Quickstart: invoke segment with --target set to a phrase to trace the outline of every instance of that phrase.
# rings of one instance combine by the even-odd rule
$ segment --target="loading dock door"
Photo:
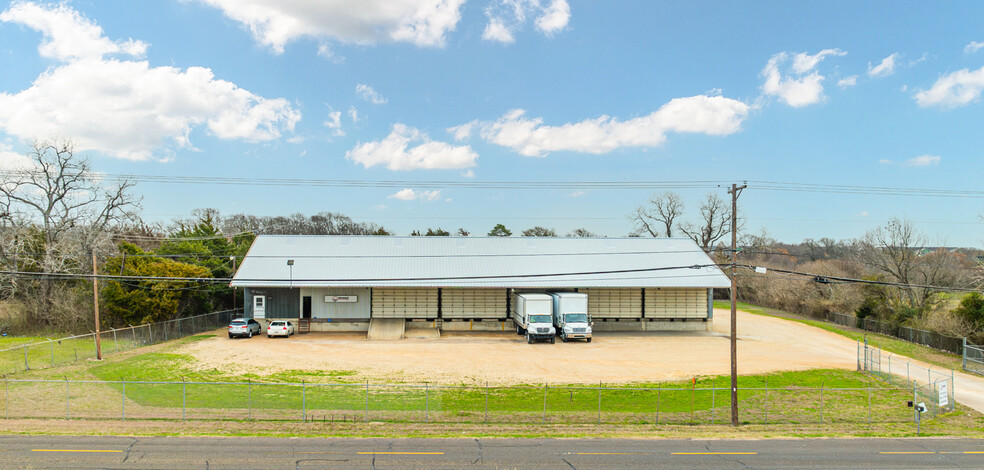
[[[662,289],[646,289],[646,318],[707,318],[707,289]]]
[[[582,289],[578,291],[587,294],[588,300],[588,312],[595,318],[618,318],[633,319],[642,317],[642,294],[641,289],[635,288],[591,288],[589,289]]]
[[[453,318],[484,319],[507,318],[508,314],[506,306],[507,300],[507,293],[505,289],[455,288],[443,288],[441,299],[441,307],[442,317],[449,319]]]
[[[438,306],[438,288],[373,288],[371,296],[372,318],[415,318],[422,319],[437,318]]]

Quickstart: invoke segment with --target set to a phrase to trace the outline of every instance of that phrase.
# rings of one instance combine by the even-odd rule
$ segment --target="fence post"
[[[965,371],[966,369],[967,353],[967,341],[966,337],[964,337],[962,343],[962,367]]]
[[[121,377],[122,390],[121,409],[121,420],[125,421],[125,414],[126,392],[126,385],[125,380]]]
[[[69,386],[69,382],[66,375],[65,379],[66,391],[66,419],[70,419],[70,401]]]
[[[822,382],[821,388],[820,391],[820,424],[823,424],[824,420],[823,418],[824,406],[824,394],[823,396],[825,382]]]
[[[111,328],[113,333],[114,339],[114,353],[118,353],[118,345],[117,332],[115,328]]]
[[[137,344],[137,338],[135,330],[135,327],[131,326],[130,327],[133,338],[133,346],[134,348],[138,347]]]
[[[484,423],[488,424],[487,423],[488,415],[488,402],[489,392],[488,383],[486,380],[485,389],[485,412]]]
[[[182,421],[186,420],[186,381],[184,377],[182,377]]]
[[[75,360],[77,363],[78,359],[78,350],[77,345],[73,340],[73,345]]]
[[[715,402],[716,388],[713,384],[712,387],[712,402],[711,413],[712,415],[711,420],[711,424],[714,425],[715,423],[716,412],[715,407]]]
[[[548,384],[544,383],[543,407],[543,423],[546,423],[546,417],[547,397],[547,385]]]
[[[654,424],[658,426],[659,422],[660,405],[661,391],[661,386],[659,383],[657,386],[657,393],[656,414],[655,422]]]
[[[927,383],[929,384],[933,383],[933,382],[931,374],[932,365],[931,364],[927,370],[927,376],[928,380]]]
[[[31,370],[29,369],[28,356],[27,346],[26,344],[23,348],[24,352],[24,357],[25,371]]]
[[[856,339],[857,345],[857,360],[856,364],[858,372],[859,371],[861,371],[861,352],[860,339],[858,339],[857,341]]]
[[[151,322],[147,324],[148,330],[149,344],[154,344],[152,326]]]
[[[306,384],[302,379],[302,421],[306,422]]]
[[[366,382],[365,393],[365,410],[364,421],[368,423],[369,401],[369,381],[367,378]]]
[[[429,384],[425,382],[425,423],[429,422]]]
[[[769,396],[768,381],[766,377],[765,382],[765,393],[764,408],[765,424],[768,424],[768,398]]]
[[[602,392],[601,394],[602,387],[602,383],[600,380],[599,384],[598,393],[598,424],[602,424],[602,415],[601,417],[602,410],[601,406],[602,398]]]

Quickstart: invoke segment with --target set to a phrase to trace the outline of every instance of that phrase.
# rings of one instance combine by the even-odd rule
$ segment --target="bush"
[[[968,323],[974,330],[979,332],[984,329],[984,296],[976,292],[967,295],[961,301],[959,306],[953,310],[954,313]]]

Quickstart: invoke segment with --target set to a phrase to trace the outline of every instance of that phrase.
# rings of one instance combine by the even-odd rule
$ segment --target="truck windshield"
[[[565,314],[565,321],[568,323],[587,323],[587,314],[579,313],[581,314]]]
[[[551,323],[552,321],[551,315],[540,314],[538,315],[529,315],[529,323]]]

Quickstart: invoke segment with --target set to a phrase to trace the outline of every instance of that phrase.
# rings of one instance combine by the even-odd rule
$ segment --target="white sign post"
[[[948,391],[947,382],[941,382],[938,386],[938,398],[940,407],[944,407],[948,405]]]

